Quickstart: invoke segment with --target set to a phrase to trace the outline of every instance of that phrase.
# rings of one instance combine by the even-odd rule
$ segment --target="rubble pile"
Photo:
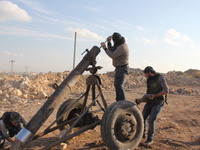
[[[170,88],[170,91],[169,92],[173,94],[182,94],[195,95],[200,95],[200,91],[195,90],[191,90],[184,88],[179,88],[175,90],[176,89]]]
[[[68,71],[61,73],[62,72],[57,73],[53,72],[36,74],[24,75],[11,75],[4,73],[0,73],[0,101],[8,101],[12,103],[12,101],[18,101],[23,103],[29,100],[41,99],[45,99],[53,93],[55,89],[53,86],[55,83],[58,85],[64,80],[69,73]],[[200,95],[200,91],[192,90],[188,90],[187,88],[183,88],[183,86],[200,87],[200,78],[195,77],[197,70],[190,70],[183,72],[179,72],[173,71],[169,72],[164,75],[168,82],[169,86],[173,85],[181,88],[175,89],[171,88],[169,93],[176,94],[185,94]],[[129,75],[127,77],[125,84],[125,90],[129,91],[137,87],[146,86],[146,80],[141,69],[130,69]],[[114,84],[113,86],[114,78],[114,72],[110,72],[99,75],[102,81],[102,88],[106,90],[114,90]],[[81,76],[79,82],[77,82],[75,86],[68,92],[78,93],[86,91],[86,84],[85,84],[88,74]]]

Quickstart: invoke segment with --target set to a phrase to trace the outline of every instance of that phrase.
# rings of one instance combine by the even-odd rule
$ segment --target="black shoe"
[[[148,145],[152,145],[153,144],[153,140],[148,140],[143,144]]]

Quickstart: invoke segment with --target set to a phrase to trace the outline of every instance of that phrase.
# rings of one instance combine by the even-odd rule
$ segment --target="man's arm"
[[[13,142],[15,141],[9,137],[9,133],[7,128],[6,127],[4,122],[2,121],[4,120],[0,120],[0,129],[3,135],[6,139],[7,140],[12,143]]]
[[[13,143],[15,141],[13,139],[9,137],[5,137],[7,141],[10,141],[8,142]]]
[[[122,46],[124,45],[121,45],[117,47],[115,51],[113,51],[109,50],[109,49],[105,51],[107,55],[113,59],[114,59],[124,54],[125,52],[125,48],[127,48]]]

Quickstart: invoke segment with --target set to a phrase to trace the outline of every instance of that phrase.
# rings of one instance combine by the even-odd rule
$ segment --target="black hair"
[[[149,72],[156,74],[156,71],[152,68],[154,67],[148,66],[144,69],[143,73],[151,73]]]

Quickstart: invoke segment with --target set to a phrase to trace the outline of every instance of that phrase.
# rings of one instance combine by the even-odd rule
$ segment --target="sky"
[[[115,32],[119,32],[125,38],[130,50],[130,67],[143,69],[147,66],[152,66],[156,71],[165,73],[169,71],[184,71],[190,69],[200,69],[200,0],[126,0],[122,1],[116,0],[52,0],[0,0],[0,71],[5,71],[9,72],[11,69],[11,60],[14,60],[14,66],[13,68],[15,72],[62,72],[68,70],[72,70],[73,66],[74,34],[77,32],[76,59],[76,64],[78,64],[84,56],[80,54],[86,49],[90,49],[95,45],[99,47],[101,42],[105,41],[106,38]],[[103,48],[97,58],[97,64],[103,67],[102,72],[113,71],[112,61],[105,53]]]

